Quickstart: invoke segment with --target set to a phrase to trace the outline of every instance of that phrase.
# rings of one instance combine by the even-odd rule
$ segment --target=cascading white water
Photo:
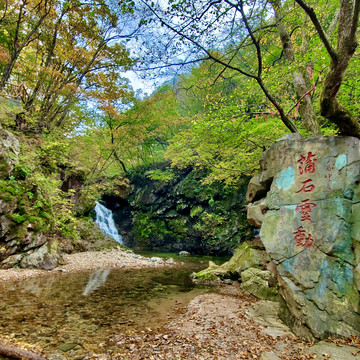
[[[108,209],[104,206],[97,202],[96,203],[95,211],[96,213],[96,223],[99,227],[102,232],[107,235],[111,237],[121,244],[123,244],[122,238],[120,234],[118,232],[114,223],[112,211]]]

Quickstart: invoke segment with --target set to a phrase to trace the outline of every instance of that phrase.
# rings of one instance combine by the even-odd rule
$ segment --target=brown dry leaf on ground
[[[345,339],[334,339],[330,337],[325,341],[330,342],[337,344],[339,346],[345,345],[352,346],[358,348],[360,348],[360,338],[355,336],[350,336],[349,338]]]

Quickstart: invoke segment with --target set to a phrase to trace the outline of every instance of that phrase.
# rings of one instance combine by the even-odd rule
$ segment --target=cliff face
[[[107,207],[113,210],[115,221],[126,245],[148,249],[166,251],[178,251],[185,250],[194,253],[221,255],[230,254],[239,243],[252,236],[252,229],[246,219],[246,214],[244,205],[247,182],[245,178],[243,185],[237,189],[224,189],[221,184],[204,185],[201,181],[204,177],[204,173],[189,168],[185,170],[173,170],[171,178],[164,180],[154,180],[146,175],[151,174],[153,170],[141,172],[131,177],[131,184],[129,190],[121,196],[104,195],[103,199]],[[164,164],[157,166],[165,173],[170,169]]]

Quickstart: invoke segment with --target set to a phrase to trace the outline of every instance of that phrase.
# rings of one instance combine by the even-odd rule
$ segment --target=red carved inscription
[[[294,240],[296,244],[296,246],[301,246],[309,248],[313,245],[314,241],[311,234],[307,234],[305,230],[304,230],[302,226],[301,226],[293,233],[294,235]]]
[[[313,158],[317,156],[315,155],[317,154],[312,154],[312,152],[308,152],[307,157],[300,155],[300,159],[298,160],[299,166],[299,171],[301,175],[305,172],[306,173],[314,173],[315,171],[315,162],[317,161],[316,157],[314,160]]]
[[[303,205],[299,205],[296,207],[296,211],[298,211],[301,215],[301,221],[311,221],[310,214],[311,216],[312,208],[316,208],[316,204],[312,203],[309,203],[309,199],[304,199],[306,200],[302,200]]]

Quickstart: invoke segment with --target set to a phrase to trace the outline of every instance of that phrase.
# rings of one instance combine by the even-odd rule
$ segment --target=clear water
[[[170,267],[153,269],[127,270],[109,270],[97,272],[84,272],[73,274],[52,274],[45,277],[30,279],[14,283],[0,284],[0,334],[11,335],[21,340],[42,346],[46,354],[59,353],[68,358],[75,358],[90,352],[99,352],[111,344],[106,341],[117,333],[133,329],[154,328],[166,322],[169,313],[199,294],[209,290],[194,286],[189,277],[190,273],[206,267],[208,259],[196,258],[197,264],[192,259],[187,259],[181,268]],[[63,346],[71,349],[64,352]]]

